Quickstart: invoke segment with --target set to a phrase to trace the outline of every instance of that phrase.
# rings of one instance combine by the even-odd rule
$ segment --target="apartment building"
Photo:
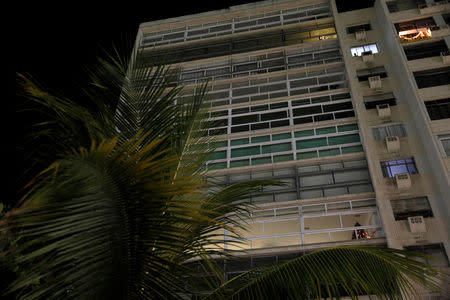
[[[228,279],[253,267],[298,256],[316,249],[342,245],[384,245],[428,253],[440,259],[436,264],[447,268],[450,251],[449,234],[450,176],[450,3],[446,1],[376,0],[360,10],[342,9],[338,0],[279,0],[258,2],[225,9],[140,24],[136,45],[145,49],[148,59],[164,55],[167,62],[181,69],[177,83],[186,86],[182,95],[189,96],[198,84],[210,80],[209,117],[214,120],[208,134],[216,137],[216,151],[206,167],[212,181],[224,186],[244,180],[269,178],[282,180],[287,185],[268,189],[263,196],[250,197],[247,201],[258,205],[246,233],[245,252],[236,252],[236,259],[223,261],[225,273]],[[225,243],[224,248],[239,250],[235,245]]]

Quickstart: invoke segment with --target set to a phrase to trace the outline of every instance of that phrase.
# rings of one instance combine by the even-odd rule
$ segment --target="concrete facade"
[[[257,2],[216,11],[141,24],[135,44],[154,56],[166,54],[181,71],[177,83],[186,86],[182,95],[189,96],[200,82],[210,79],[210,117],[218,122],[208,133],[215,137],[219,146],[212,160],[207,163],[208,173],[215,182],[224,186],[242,180],[257,178],[276,178],[285,182],[286,186],[267,190],[265,196],[253,197],[246,200],[258,205],[244,235],[248,241],[242,246],[247,252],[237,253],[242,262],[225,270],[229,279],[262,261],[271,262],[321,248],[339,245],[367,244],[410,249],[432,254],[442,259],[440,265],[447,268],[450,251],[449,235],[450,187],[450,91],[449,24],[450,4],[446,1],[428,1],[418,5],[414,2],[376,0],[373,7],[338,13],[335,1],[279,1]],[[238,250],[236,245],[225,243],[224,248]]]

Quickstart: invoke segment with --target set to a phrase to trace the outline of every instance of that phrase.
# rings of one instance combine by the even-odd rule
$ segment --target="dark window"
[[[286,102],[282,102],[280,103],[270,104],[270,109],[274,109],[288,107],[288,103]]]
[[[409,246],[405,247],[405,251],[406,250],[414,252],[418,252],[429,255],[437,259],[437,261],[433,260],[419,259],[422,261],[433,266],[442,267],[448,267],[449,265],[449,261],[444,247],[442,243],[438,243],[440,244],[419,245],[415,246]]]
[[[265,129],[269,128],[269,122],[266,122],[264,123],[253,124],[252,123],[251,128],[252,131],[256,130]]]
[[[418,216],[422,216],[426,218],[433,217],[433,214],[427,197],[419,197],[417,198],[403,199],[395,200],[391,200],[391,204],[394,214],[395,220],[404,220],[409,217]]]
[[[231,133],[241,132],[248,131],[249,131],[249,125],[245,125],[241,126],[235,126],[231,128]]]
[[[430,101],[425,102],[425,105],[429,114],[431,120],[437,120],[441,119],[450,118],[450,98],[445,98],[447,99],[442,99],[438,100]]]
[[[275,112],[271,113],[261,114],[261,121],[265,121],[269,120],[285,118],[287,117],[287,112],[285,111],[281,111],[279,112]]]
[[[209,134],[210,136],[215,135],[227,134],[227,128],[223,128],[219,129],[213,129],[209,130]]]
[[[443,85],[450,84],[450,67],[445,67],[447,68],[442,68],[426,70],[423,71],[413,72],[418,88],[424,88]]]
[[[228,119],[222,119],[218,120],[214,120],[209,123],[210,127],[220,127],[227,126],[228,124]]]
[[[337,94],[331,95],[331,99],[334,100],[348,99],[351,98],[350,94],[348,93],[344,93],[342,94]]]
[[[358,70],[357,73],[358,80],[361,82],[362,81],[367,81],[369,77],[378,76],[380,76],[380,78],[384,78],[387,77],[387,74],[385,69],[384,66],[380,66],[382,67],[378,67],[369,69]]]
[[[349,102],[338,103],[326,105],[323,106],[323,110],[324,112],[328,112],[344,110],[353,109],[352,104],[349,100]]]
[[[363,24],[357,25],[346,27],[346,30],[347,34],[352,34],[356,32],[357,31],[364,30],[366,31],[371,30],[371,26],[368,22],[367,24]]]
[[[261,105],[259,106],[253,106],[251,107],[251,111],[254,112],[268,110],[268,105]]]
[[[440,56],[440,53],[448,50],[448,48],[444,40],[443,40],[435,42],[427,43],[425,43],[404,47],[404,51],[406,56],[408,60],[412,60],[436,56]]]
[[[222,110],[224,111],[217,111],[211,112],[211,117],[227,116],[228,115],[228,111],[226,110]]]
[[[256,114],[252,115],[249,115],[237,117],[233,117],[232,120],[232,125],[244,124],[249,123],[253,123],[258,121],[258,115]]]
[[[314,121],[316,122],[328,120],[332,120],[333,118],[333,114],[324,114],[322,115],[318,115],[314,116]]]
[[[389,106],[395,106],[396,102],[395,97],[393,93],[387,93],[383,94],[370,96],[364,96],[363,98],[366,109],[375,109],[377,105],[385,104],[389,104]]]
[[[347,112],[342,112],[334,113],[335,119],[345,118],[354,117],[355,115],[354,111],[345,111]]]
[[[386,4],[388,9],[390,13],[397,12],[399,11],[399,9],[396,2],[394,1],[390,2],[387,2]]]
[[[245,108],[232,109],[232,115],[236,114],[240,114],[249,112],[249,108],[247,107]]]
[[[319,106],[314,106],[299,108],[293,109],[293,116],[300,116],[314,114],[322,113],[322,109],[321,106],[317,105]]]
[[[313,122],[313,118],[311,117],[305,117],[303,118],[295,118],[294,120],[294,124],[302,124],[311,123]]]
[[[342,13],[343,12],[357,10],[366,8],[373,7],[375,1],[373,0],[362,1],[340,0],[336,0],[336,4],[338,13]]]
[[[418,172],[413,158],[408,158],[406,159],[401,159],[397,160],[385,161],[380,163],[381,165],[383,176],[392,178],[393,177],[397,174],[407,173],[410,174],[417,174]]]
[[[289,126],[289,120],[282,120],[278,121],[272,121],[271,124],[271,128],[281,127],[285,126]]]

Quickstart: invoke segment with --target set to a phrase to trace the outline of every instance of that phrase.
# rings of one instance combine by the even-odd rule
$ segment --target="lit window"
[[[381,166],[383,174],[383,177],[388,177],[392,178],[393,177],[397,174],[407,173],[412,174],[417,174],[418,172],[413,158],[407,158],[409,159],[404,159],[387,161],[381,162]]]
[[[362,53],[365,52],[371,52],[372,54],[379,53],[378,48],[376,44],[370,44],[368,45],[361,46],[357,47],[353,47],[351,48],[351,52],[352,56],[362,56]]]

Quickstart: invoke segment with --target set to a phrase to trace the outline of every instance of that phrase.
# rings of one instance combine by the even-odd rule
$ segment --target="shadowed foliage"
[[[36,141],[45,140],[45,144],[36,143],[32,158],[47,166],[26,188],[26,193],[15,209],[6,212],[0,222],[2,232],[15,240],[1,253],[20,268],[19,276],[8,291],[21,299],[183,299],[199,284],[200,276],[188,267],[187,261],[199,260],[202,268],[223,281],[223,276],[211,257],[224,257],[233,253],[223,250],[224,236],[217,232],[226,229],[239,240],[238,229],[244,228],[252,206],[241,202],[250,195],[261,192],[263,186],[280,184],[275,181],[266,180],[243,182],[220,188],[212,184],[204,170],[204,164],[213,151],[213,139],[205,135],[204,105],[208,85],[197,87],[193,97],[179,101],[181,88],[173,84],[177,74],[176,69],[159,64],[149,65],[140,61],[141,53],[135,50],[122,56],[115,54],[99,60],[99,64],[88,72],[91,83],[83,90],[90,101],[86,107],[67,97],[48,92],[29,78],[19,75],[24,94],[36,103],[47,120],[36,124],[33,136]],[[405,276],[434,288],[441,273],[428,265],[404,258],[405,251],[380,248],[348,247],[318,251],[282,264],[255,269],[218,286],[206,281],[214,291],[208,298],[259,299],[276,299],[281,295],[286,299],[305,299],[340,295],[375,294],[393,299],[399,298],[400,292],[411,291],[411,286]],[[365,264],[353,264],[355,257],[362,260]]]

